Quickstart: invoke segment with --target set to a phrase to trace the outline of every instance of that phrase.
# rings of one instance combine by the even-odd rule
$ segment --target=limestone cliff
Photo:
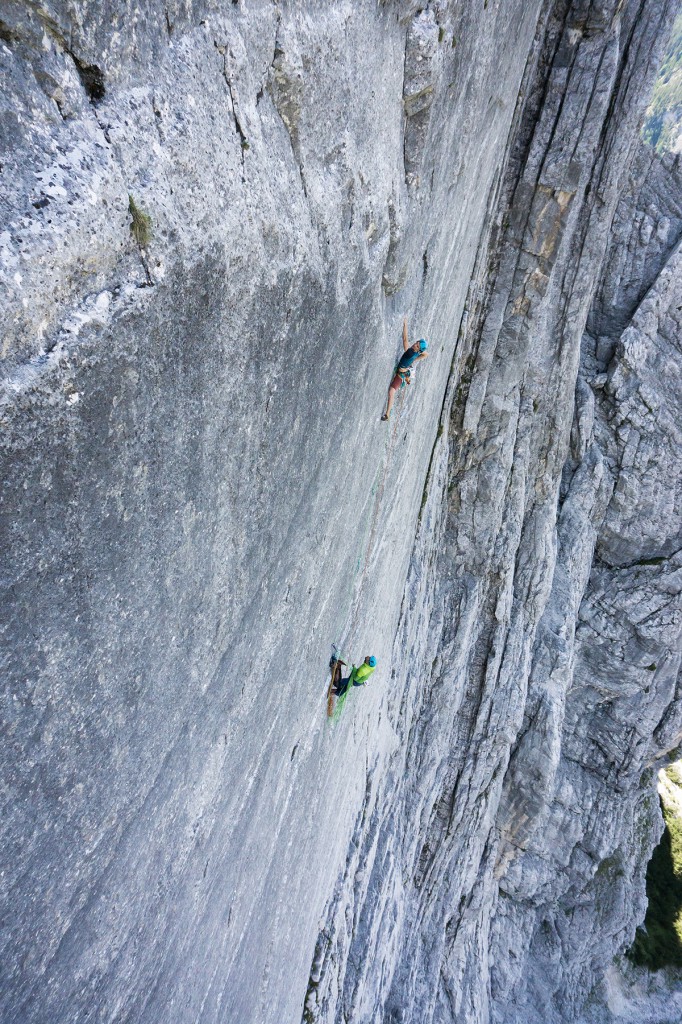
[[[641,152],[637,131],[676,6],[669,0],[580,2],[298,2],[7,0],[0,5],[1,115],[2,432],[3,900],[1,1020],[25,1022],[460,1022],[570,1021],[602,1002],[602,976],[643,917],[643,872],[659,828],[651,763],[680,740],[680,254],[679,167]],[[351,695],[338,725],[325,721],[329,643],[356,660],[371,652],[379,661],[370,687]],[[388,425],[378,422],[400,344],[402,316],[430,348]]]

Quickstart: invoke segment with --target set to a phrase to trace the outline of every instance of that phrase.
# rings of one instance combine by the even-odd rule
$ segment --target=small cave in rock
[[[104,74],[97,65],[91,64],[87,64],[82,61],[72,53],[71,55],[74,61],[81,82],[90,100],[94,104],[99,103],[105,96]]]

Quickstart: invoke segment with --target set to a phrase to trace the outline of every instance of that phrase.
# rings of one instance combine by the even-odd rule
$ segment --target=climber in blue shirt
[[[405,318],[403,324],[403,344],[404,352],[395,369],[393,378],[389,387],[386,411],[381,417],[382,421],[388,421],[397,390],[411,382],[412,365],[417,361],[428,356],[426,339],[421,339],[410,346],[408,338],[407,319]]]

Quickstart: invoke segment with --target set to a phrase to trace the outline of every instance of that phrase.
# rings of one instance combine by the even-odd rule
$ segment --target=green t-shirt
[[[352,675],[352,681],[353,685],[364,685],[369,677],[374,672],[375,667],[369,665],[364,662],[362,665],[354,669]]]

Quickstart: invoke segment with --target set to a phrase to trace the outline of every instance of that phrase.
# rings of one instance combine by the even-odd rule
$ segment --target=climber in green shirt
[[[337,696],[343,696],[350,685],[355,686],[363,686],[374,671],[377,663],[375,656],[368,656],[359,667],[352,666],[352,670],[349,677],[344,679],[339,678],[333,688],[333,693]],[[340,661],[340,664],[346,664]]]

